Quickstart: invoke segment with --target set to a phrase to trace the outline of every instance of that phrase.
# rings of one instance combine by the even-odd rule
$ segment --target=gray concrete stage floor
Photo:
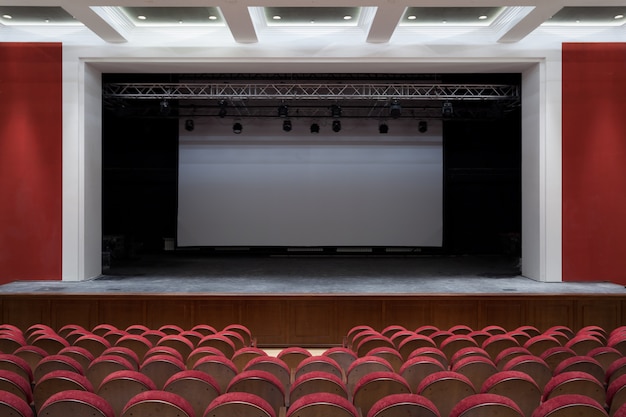
[[[155,294],[173,293],[188,294],[419,294],[626,294],[624,286],[606,282],[572,283],[542,283],[521,276],[516,260],[496,257],[462,256],[457,257],[399,256],[382,257],[364,256],[282,256],[264,257],[206,256],[194,254],[164,253],[158,256],[145,256],[140,259],[119,264],[105,271],[102,276],[82,282],[52,281],[17,281],[0,286],[0,293],[49,293],[76,294],[107,293],[111,294],[130,293]]]

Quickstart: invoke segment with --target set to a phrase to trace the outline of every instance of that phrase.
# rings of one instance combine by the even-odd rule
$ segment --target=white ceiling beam
[[[548,20],[563,7],[562,4],[550,4],[546,3],[535,7],[527,14],[504,31],[504,34],[497,40],[501,43],[509,43],[518,42],[531,33],[541,25]]]
[[[395,30],[399,23],[406,8],[405,6],[391,5],[387,5],[383,6],[379,6],[377,9],[370,28],[367,39],[367,42],[372,43],[384,43],[389,42]]]
[[[123,43],[129,40],[122,34],[122,30],[115,27],[101,16],[92,8],[86,6],[66,4],[62,7],[77,20],[84,24],[84,25],[98,36],[107,42],[114,43]]]
[[[247,6],[236,3],[224,3],[219,6],[222,15],[236,42],[241,43],[254,43],[258,42],[258,37]]]

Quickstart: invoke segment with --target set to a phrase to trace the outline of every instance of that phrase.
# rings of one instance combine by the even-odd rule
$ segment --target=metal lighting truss
[[[519,85],[473,84],[424,84],[342,83],[176,83],[109,83],[104,85],[103,94],[105,99],[139,99],[204,100],[330,100],[338,101],[351,100],[480,100],[498,100],[515,101],[519,100]]]

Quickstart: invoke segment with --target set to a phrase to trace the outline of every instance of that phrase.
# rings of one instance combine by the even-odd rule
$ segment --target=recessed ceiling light
[[[209,15],[209,20],[217,20],[217,16],[213,15]]]
[[[274,20],[281,20],[281,16],[279,15],[275,15],[271,18]]]
[[[486,15],[482,15],[477,18],[480,20],[485,20],[489,17]]]
[[[313,24],[315,23],[315,20],[310,20],[310,23]]]
[[[352,18],[352,16],[350,15],[346,15],[342,18],[345,20],[351,20]]]
[[[614,17],[615,20],[623,19],[624,17],[624,15],[623,14],[619,14],[615,16]]]
[[[5,14],[1,16],[4,17],[2,18],[9,20],[13,18],[12,16],[13,15]]]
[[[580,20],[576,20],[576,23],[580,23]]]
[[[183,24],[184,23],[183,20],[179,20],[178,22],[179,24]]]
[[[139,15],[138,14],[137,19],[141,20],[145,20],[148,18],[144,15]]]
[[[46,23],[50,23],[50,19],[47,18],[43,21]]]
[[[444,24],[447,24],[447,21],[446,20],[442,20],[443,25]]]
[[[409,20],[414,20],[418,17],[414,15],[413,15],[411,15],[406,18]]]

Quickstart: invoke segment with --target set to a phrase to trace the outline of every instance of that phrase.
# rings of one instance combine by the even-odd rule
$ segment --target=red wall
[[[610,281],[626,285],[626,43],[572,43],[563,45],[563,233],[563,281]]]
[[[0,284],[17,280],[59,280],[62,275],[62,45],[57,43],[0,43]]]

